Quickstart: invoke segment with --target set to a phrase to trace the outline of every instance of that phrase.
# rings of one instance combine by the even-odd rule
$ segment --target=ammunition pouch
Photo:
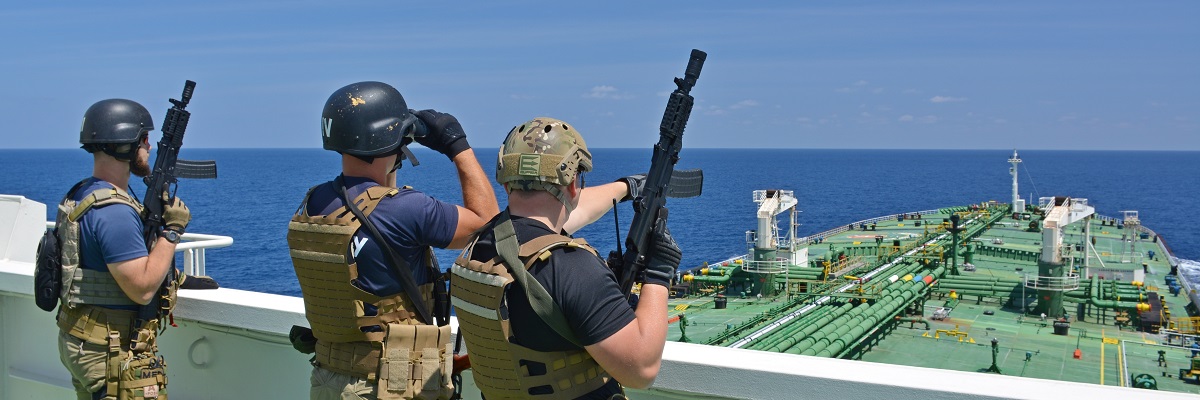
[[[314,336],[312,330],[306,327],[295,325],[294,324],[289,333],[289,340],[294,348],[303,354],[313,354],[316,350],[317,340]]]
[[[452,355],[450,326],[386,324],[383,342],[359,342],[335,343],[320,341],[316,343],[315,365],[334,372],[367,380],[376,385],[376,397],[381,400],[398,399],[447,399],[454,393],[451,381]]]
[[[154,355],[154,351],[123,351],[121,345],[121,338],[118,332],[112,332],[110,336],[106,378],[107,388],[106,400],[131,400],[154,399],[167,400],[167,395],[165,390],[167,385],[166,366],[164,357]],[[139,340],[134,341],[133,347],[154,349],[154,345],[141,342],[140,338],[149,337],[153,342],[153,334],[144,329],[139,331]]]

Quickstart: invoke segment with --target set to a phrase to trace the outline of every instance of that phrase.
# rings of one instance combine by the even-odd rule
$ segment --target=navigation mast
[[[1024,199],[1020,198],[1018,187],[1018,165],[1022,162],[1015,148],[1013,154],[1008,161],[1011,165],[1010,172],[1012,176],[1012,197],[1011,202],[1012,208],[1012,212],[1016,213],[1019,212],[1023,212],[1025,208]]]

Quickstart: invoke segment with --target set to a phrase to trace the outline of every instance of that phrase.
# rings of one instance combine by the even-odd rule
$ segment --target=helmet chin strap
[[[128,162],[132,165],[136,158],[136,154],[138,147],[134,144],[129,144],[130,150],[126,152],[119,152],[116,147],[122,146],[124,145],[104,145],[101,149],[103,152],[111,156],[119,161],[124,161]]]

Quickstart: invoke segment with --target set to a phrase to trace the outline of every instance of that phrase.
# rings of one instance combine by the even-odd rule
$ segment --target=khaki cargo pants
[[[107,367],[107,346],[97,345],[74,337],[60,330],[59,335],[59,346],[60,360],[70,373],[77,399],[82,400],[91,400],[94,392],[102,390],[105,386],[105,375]]]

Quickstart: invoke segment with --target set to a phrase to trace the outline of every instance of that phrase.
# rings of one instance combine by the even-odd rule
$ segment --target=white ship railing
[[[906,213],[893,214],[859,221],[849,224],[845,224],[835,228],[796,239],[798,244],[803,244],[808,243],[818,237],[825,238],[850,230],[850,226],[858,226],[864,224],[869,224],[887,220],[893,220],[902,215],[907,216],[915,214],[927,215],[932,214],[937,214],[939,211],[935,209],[933,210],[925,210]]]
[[[1029,274],[1025,274],[1024,279],[1024,286],[1031,289],[1055,291],[1069,291],[1079,289],[1080,275],[1073,273],[1068,273],[1067,276],[1060,277],[1042,276],[1036,276]]]
[[[233,243],[233,238],[228,236],[193,233],[185,233],[182,237],[182,242],[176,246],[175,252],[183,252],[184,274],[194,276],[206,276],[206,250],[231,246]],[[45,228],[50,229],[54,228],[54,222],[48,221]]]
[[[1070,382],[923,368],[670,342],[665,345],[661,371],[649,390],[630,390],[631,397],[641,400],[670,399],[765,399],[800,398],[957,400],[966,399],[1053,399],[1085,398],[1194,399],[1194,395]],[[181,290],[173,327],[159,340],[160,353],[171,361],[168,371],[171,399],[244,398],[289,399],[308,398],[312,357],[295,351],[287,341],[291,325],[307,325],[302,298],[224,288],[211,290]],[[57,355],[57,330],[52,313],[43,312],[33,304],[33,249],[44,225],[45,208],[19,211],[19,219],[5,213],[11,209],[0,196],[0,227],[12,227],[10,233],[0,228],[0,399],[57,399],[73,397],[70,380]],[[479,399],[468,370],[464,375],[464,398]]]
[[[742,267],[743,271],[754,273],[775,274],[788,272],[789,261],[785,259],[780,260],[744,261]]]

